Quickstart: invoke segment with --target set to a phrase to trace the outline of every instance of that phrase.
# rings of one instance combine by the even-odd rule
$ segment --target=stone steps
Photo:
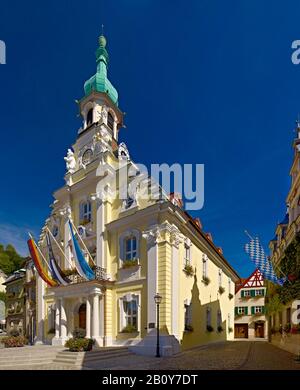
[[[0,369],[16,368],[14,369],[22,368],[23,366],[40,365],[46,365],[52,363],[56,355],[62,348],[53,348],[49,346],[34,346],[30,347],[10,348],[0,349]]]
[[[58,363],[64,365],[84,366],[88,366],[90,362],[93,363],[98,361],[116,358],[126,356],[131,356],[132,354],[127,348],[121,347],[114,347],[110,348],[101,348],[93,351],[87,352],[78,352],[62,351],[58,352],[52,363]]]

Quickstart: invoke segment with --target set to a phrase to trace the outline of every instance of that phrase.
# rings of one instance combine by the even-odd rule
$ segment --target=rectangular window
[[[254,314],[258,314],[263,313],[263,307],[261,306],[255,306],[254,309]]]
[[[191,263],[191,255],[190,246],[187,244],[185,244],[185,257],[184,262],[185,260],[185,265],[190,265]]]
[[[255,290],[255,296],[263,296],[264,295],[264,291],[261,289],[259,290]]]
[[[222,314],[220,310],[218,310],[217,317],[217,328],[222,326]]]
[[[241,314],[245,315],[246,313],[246,307],[238,307],[238,311],[237,309],[238,314],[240,314],[241,316]]]
[[[131,326],[137,329],[137,302],[136,300],[132,300],[128,302],[124,302],[125,320],[126,326]]]
[[[231,294],[231,287],[232,283],[231,285],[231,280],[232,279],[228,278],[228,293]]]
[[[244,297],[250,297],[251,295],[251,294],[250,290],[245,290],[243,291],[244,293]]]
[[[125,240],[125,260],[131,260],[136,259],[137,255],[137,246],[136,237],[130,237]]]
[[[218,279],[219,287],[223,286],[222,285],[222,271],[220,268],[218,274]]]
[[[203,278],[207,278],[207,255],[203,254],[202,259],[202,274]]]
[[[184,305],[185,309],[185,330],[189,330],[189,329],[192,325],[192,306],[191,302],[188,306],[187,304]]]

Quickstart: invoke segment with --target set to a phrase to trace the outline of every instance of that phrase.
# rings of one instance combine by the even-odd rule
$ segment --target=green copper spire
[[[106,47],[106,40],[105,35],[101,34],[98,41],[99,45],[96,51],[96,57],[97,69],[96,74],[91,77],[90,79],[85,82],[84,86],[85,96],[89,95],[93,91],[107,93],[109,97],[110,97],[114,104],[118,105],[118,93],[111,83],[107,77],[107,69],[109,60],[109,56]]]

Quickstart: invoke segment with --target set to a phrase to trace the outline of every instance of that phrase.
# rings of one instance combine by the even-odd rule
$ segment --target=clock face
[[[85,166],[86,165],[91,162],[91,161],[93,154],[92,150],[91,149],[87,149],[82,156],[82,162]]]

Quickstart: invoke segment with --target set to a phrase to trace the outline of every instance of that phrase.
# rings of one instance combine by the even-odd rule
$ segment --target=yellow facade
[[[67,220],[72,220],[80,233],[78,239],[83,250],[87,249],[95,264],[104,275],[92,281],[82,281],[70,276],[73,282],[68,285],[49,288],[39,278],[37,289],[38,302],[37,313],[38,340],[55,344],[63,343],[71,335],[74,328],[85,325],[88,336],[95,338],[97,346],[133,344],[147,336],[156,325],[156,309],[153,296],[158,292],[163,297],[160,306],[160,327],[164,334],[173,336],[182,348],[233,338],[233,334],[227,330],[234,325],[234,300],[229,298],[229,293],[234,294],[234,284],[239,277],[220,252],[197,224],[183,209],[180,204],[172,202],[163,191],[159,198],[144,194],[150,179],[144,179],[126,199],[120,197],[121,192],[133,185],[134,178],[128,171],[123,178],[122,173],[125,166],[134,168],[135,164],[131,159],[125,144],[118,144],[118,132],[123,122],[122,113],[106,93],[94,91],[78,103],[83,122],[72,151],[68,151],[65,186],[55,192],[50,216],[47,220],[39,241],[40,247],[47,258],[46,231],[53,232],[52,244],[55,257],[63,270],[72,270],[75,266],[73,249],[70,244],[70,233]],[[203,275],[210,282],[206,285],[202,279]],[[48,332],[55,326],[55,333]],[[89,124],[87,118],[94,118]],[[191,274],[187,275],[186,267]]]

